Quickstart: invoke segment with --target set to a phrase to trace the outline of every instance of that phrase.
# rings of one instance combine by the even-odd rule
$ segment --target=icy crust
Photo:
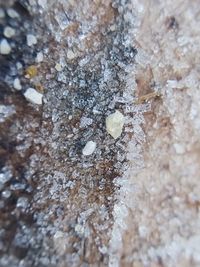
[[[127,142],[131,137],[131,133],[126,134],[125,127],[120,137],[115,141],[106,131],[106,117],[113,113],[117,109],[124,113],[125,106],[132,105],[134,99],[133,90],[134,82],[129,81],[130,86],[125,92],[125,76],[132,75],[128,70],[134,63],[134,58],[136,54],[136,50],[126,38],[126,29],[128,25],[123,19],[123,15],[115,16],[114,8],[107,1],[98,3],[99,12],[93,13],[96,3],[92,4],[86,1],[84,6],[67,7],[66,3],[56,9],[54,16],[58,21],[63,13],[63,8],[69,17],[73,12],[68,14],[69,8],[74,8],[74,17],[69,24],[79,24],[79,29],[72,33],[64,34],[72,26],[65,25],[65,30],[63,24],[56,32],[54,23],[49,25],[60,47],[59,54],[55,53],[56,60],[61,66],[58,72],[52,70],[52,75],[56,80],[47,82],[46,104],[44,106],[44,111],[52,125],[51,133],[47,133],[49,158],[45,159],[44,169],[35,200],[34,208],[39,209],[36,219],[41,233],[46,237],[49,232],[53,240],[52,249],[54,253],[50,254],[49,249],[44,251],[46,255],[45,260],[51,262],[58,261],[60,265],[69,263],[73,266],[86,263],[96,267],[101,261],[102,266],[108,266],[108,254],[110,233],[112,225],[112,213],[113,203],[115,199],[113,179],[122,175],[123,171],[127,168],[125,152]],[[90,139],[96,143],[96,148],[92,154],[86,157],[81,153]],[[68,47],[73,50],[74,56],[67,54]],[[120,98],[125,99],[126,104],[119,102]],[[52,171],[51,175],[46,172],[50,167]],[[77,43],[81,43],[84,47],[77,47]],[[122,28],[125,28],[125,33],[120,34]],[[115,30],[109,28],[115,24]],[[132,128],[128,122],[127,129]],[[94,42],[94,37],[100,40]],[[115,10],[119,4],[115,3]],[[60,40],[58,35],[63,35]]]
[[[15,151],[24,159],[26,167],[22,177],[24,182],[17,183],[15,190],[25,190],[17,199],[12,210],[15,219],[19,218],[19,227],[12,229],[8,240],[9,250],[7,254],[3,250],[1,261],[2,266],[83,266],[107,266],[109,259],[109,242],[111,234],[113,221],[113,208],[116,197],[115,192],[119,188],[113,182],[116,177],[120,177],[128,167],[126,155],[126,147],[136,130],[141,133],[140,142],[144,139],[142,128],[135,127],[133,131],[132,122],[136,123],[138,119],[134,111],[134,89],[136,84],[134,78],[134,63],[137,52],[130,37],[129,24],[129,19],[133,14],[128,4],[112,1],[36,1],[32,0],[27,7],[32,17],[37,18],[30,23],[29,19],[23,28],[24,52],[21,63],[16,63],[15,75],[6,75],[6,83],[13,86],[16,76],[20,76],[21,86],[12,89],[25,106],[23,124],[20,120],[15,132],[22,131],[17,137],[20,141]],[[123,114],[125,121],[120,135],[116,140],[106,132],[106,118],[117,110]],[[3,175],[3,207],[6,207],[6,202],[11,196],[8,189],[13,188]],[[83,150],[90,141],[94,142],[95,147],[84,155]],[[146,104],[141,104],[138,109],[149,108]],[[30,95],[26,95],[28,88],[33,88]],[[21,32],[16,31],[16,35],[19,39]],[[14,49],[16,44],[13,38],[12,45]],[[3,231],[4,239],[8,232]],[[14,134],[13,127],[9,130]],[[32,112],[30,117],[27,110]],[[21,124],[26,126],[23,130]],[[30,196],[26,190],[31,191]],[[140,115],[139,120],[144,120]],[[17,214],[23,214],[22,218]],[[32,184],[31,188],[26,185]],[[14,62],[15,58],[11,52]]]
[[[3,97],[0,114],[3,145],[1,152],[5,159],[0,175],[1,200],[0,205],[2,211],[0,238],[0,266],[73,266],[149,266],[153,265],[182,266],[180,258],[184,259],[189,267],[191,262],[199,263],[199,234],[192,230],[198,228],[198,217],[196,213],[199,203],[198,163],[199,114],[198,44],[198,34],[190,34],[191,29],[196,29],[192,13],[198,14],[199,7],[194,4],[188,9],[189,1],[184,4],[179,2],[175,10],[173,1],[158,2],[124,1],[88,1],[61,1],[30,0],[29,4],[17,5],[21,13],[5,8],[0,13],[1,22],[4,28],[9,24],[15,29],[15,35],[6,42],[13,47],[8,54],[3,54]],[[106,118],[117,111],[121,112],[125,119],[120,135],[116,140],[106,132]],[[154,91],[162,94],[160,99],[140,102],[136,98]],[[39,92],[39,101],[28,101],[23,95],[29,87]],[[187,18],[180,33],[177,20],[170,15],[176,11],[183,15],[182,22]],[[91,140],[94,144],[88,148],[86,155],[82,152]],[[190,70],[191,61],[196,68]],[[23,12],[23,26],[20,17]],[[174,59],[173,69],[170,67]],[[146,145],[146,139],[151,149]],[[23,47],[22,51],[16,47]],[[11,60],[5,61],[8,56]]]
[[[114,208],[114,222],[112,236],[110,243],[111,254],[110,259],[110,266],[199,266],[200,262],[199,253],[199,199],[198,195],[199,187],[199,115],[199,76],[198,72],[199,52],[199,13],[198,1],[193,2],[187,1],[183,3],[179,1],[152,2],[140,1],[144,12],[141,18],[142,23],[135,37],[137,43],[140,48],[135,59],[137,65],[135,75],[137,82],[137,91],[145,92],[154,81],[154,89],[160,91],[161,98],[154,102],[150,114],[143,114],[146,119],[142,129],[145,129],[147,144],[137,146],[133,139],[129,146],[128,154],[130,159],[135,157],[145,164],[145,168],[134,166],[134,161],[122,179],[116,180],[121,186],[118,201]],[[142,161],[142,155],[146,161]]]

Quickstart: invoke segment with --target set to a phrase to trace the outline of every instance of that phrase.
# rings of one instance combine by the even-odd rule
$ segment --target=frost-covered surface
[[[199,180],[199,87],[198,63],[199,59],[199,10],[198,1],[188,2],[174,1],[97,0],[91,1],[61,0],[57,1],[31,0],[29,1],[9,1],[0,8],[1,40],[5,28],[9,26],[14,29],[15,35],[8,39],[11,50],[10,55],[1,55],[1,91],[0,116],[1,144],[0,153],[1,159],[0,188],[1,192],[0,209],[0,266],[62,266],[126,266],[198,266],[200,241],[198,229],[199,225]],[[106,118],[118,109],[125,118],[121,136],[115,140],[106,132]],[[24,95],[28,88],[34,88],[43,98],[41,107],[33,99],[28,102]],[[93,145],[85,156],[83,150],[91,140]],[[20,90],[14,86],[17,78],[20,83]],[[141,99],[149,100],[144,103]]]
[[[199,70],[199,49],[200,33],[199,29],[200,21],[199,13],[200,9],[198,1],[141,1],[143,12],[141,19],[141,25],[136,36],[136,40],[139,49],[136,58],[138,65],[136,69],[137,91],[140,96],[149,92],[152,84],[154,85],[154,90],[160,90],[161,97],[153,102],[152,111],[145,115],[145,124],[143,128],[146,134],[146,142],[142,147],[141,153],[144,159],[144,168],[137,171],[134,165],[135,163],[134,156],[137,151],[132,144],[129,150],[133,164],[124,175],[124,179],[116,181],[122,185],[119,203],[115,206],[114,211],[115,220],[112,237],[112,256],[110,266],[200,266],[199,211],[199,163],[200,158],[199,145]],[[142,51],[144,57],[140,57]]]

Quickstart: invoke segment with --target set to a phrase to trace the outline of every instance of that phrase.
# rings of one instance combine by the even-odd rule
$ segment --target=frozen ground
[[[199,46],[200,40],[200,7],[198,1],[177,1],[93,0],[76,1],[72,0],[54,0],[6,1],[1,0],[0,19],[0,61],[0,137],[0,188],[1,192],[0,207],[0,266],[38,266],[66,267],[87,266],[131,267],[150,266],[200,266],[199,202],[200,144],[199,140],[200,122],[199,64],[200,60]],[[117,110],[125,116],[125,122],[121,136],[115,140],[106,130],[106,118]],[[88,141],[92,141],[93,147],[89,156],[82,152]]]

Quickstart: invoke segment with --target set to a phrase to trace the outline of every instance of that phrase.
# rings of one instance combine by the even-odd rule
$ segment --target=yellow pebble
[[[30,79],[36,76],[37,76],[37,67],[34,65],[30,65],[32,66],[27,67],[26,72],[25,70],[27,78],[31,78]]]

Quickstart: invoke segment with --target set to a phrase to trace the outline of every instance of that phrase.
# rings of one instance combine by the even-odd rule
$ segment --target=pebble
[[[14,36],[15,35],[15,31],[12,27],[6,26],[4,29],[4,36],[8,38],[10,38]]]
[[[28,34],[26,38],[27,38],[27,45],[30,46],[37,44],[37,39],[35,35],[29,34]]]
[[[75,53],[71,50],[68,50],[67,53],[67,58],[70,60],[74,59],[76,57]]]
[[[33,88],[29,88],[25,91],[24,95],[26,99],[30,102],[34,104],[42,105],[42,102],[43,94],[42,94],[38,92]]]
[[[85,156],[89,156],[90,155],[95,151],[96,147],[96,142],[90,141],[88,141],[82,151],[82,154]]]
[[[2,192],[2,197],[6,199],[8,199],[11,195],[11,191],[10,190],[6,190]]]
[[[42,52],[38,52],[36,58],[36,62],[39,63],[43,61],[43,53]]]
[[[0,54],[4,55],[8,55],[11,51],[11,47],[6,39],[2,39],[0,43]]]
[[[124,124],[125,119],[123,114],[117,110],[116,109],[115,113],[114,113],[110,115],[106,118],[106,129],[109,134],[115,139],[117,139],[121,135]]]
[[[8,17],[9,16],[11,18],[18,18],[19,16],[19,15],[14,9],[10,8],[7,10]]]
[[[19,208],[26,209],[29,204],[28,199],[25,197],[20,197],[17,202],[16,207]]]
[[[110,28],[111,31],[115,31],[116,30],[116,26],[115,25],[111,25]]]
[[[3,9],[1,7],[0,10],[0,19],[3,19],[5,17],[5,13]]]
[[[55,68],[58,72],[62,71],[62,67],[61,64],[57,63],[55,66]]]
[[[22,88],[19,78],[15,78],[13,84],[14,88],[17,90],[21,90]]]
[[[16,65],[17,69],[19,70],[23,68],[23,65],[19,62],[17,62]]]
[[[8,174],[6,173],[7,174],[4,173],[0,173],[0,183],[3,184],[7,183],[11,178],[12,176],[11,177],[8,172]]]

